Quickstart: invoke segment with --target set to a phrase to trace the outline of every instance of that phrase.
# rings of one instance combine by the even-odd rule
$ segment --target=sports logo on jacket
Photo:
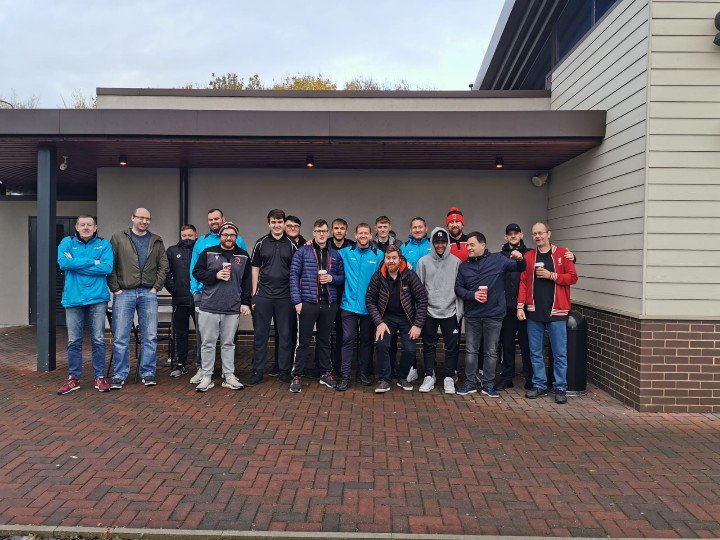
[[[241,257],[239,256],[235,256],[234,258],[234,262],[239,264],[240,262],[241,264]]]

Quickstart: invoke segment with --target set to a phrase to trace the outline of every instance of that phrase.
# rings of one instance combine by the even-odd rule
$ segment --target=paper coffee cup
[[[324,275],[328,273],[327,270],[323,269],[319,269],[321,270],[318,270],[318,274],[320,275]]]
[[[535,268],[544,268],[545,265],[544,262],[536,262],[535,264]]]
[[[478,290],[482,291],[487,292],[488,288],[488,286],[480,285],[478,288]]]
[[[232,266],[230,262],[224,262],[223,261],[222,266],[223,271],[228,270],[226,271],[230,271],[231,267]]]

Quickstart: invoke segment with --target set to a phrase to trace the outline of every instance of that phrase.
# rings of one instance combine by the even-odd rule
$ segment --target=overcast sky
[[[97,87],[176,87],[189,83],[207,84],[213,74],[235,72],[246,78],[257,72],[266,85],[298,73],[320,73],[341,83],[359,74],[389,84],[404,78],[415,87],[443,90],[466,90],[475,79],[504,0],[263,0],[202,0],[198,1],[162,0],[0,0],[0,97],[7,97],[14,91],[19,99],[37,95],[43,108],[62,107],[75,88],[93,96]]]

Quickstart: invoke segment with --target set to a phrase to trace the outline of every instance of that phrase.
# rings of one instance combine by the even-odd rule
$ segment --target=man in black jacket
[[[214,387],[212,376],[215,362],[216,342],[220,338],[223,381],[221,386],[234,390],[241,390],[243,386],[235,375],[234,365],[235,339],[240,315],[250,316],[252,274],[249,255],[245,250],[236,245],[238,229],[232,222],[224,222],[219,231],[220,245],[208,247],[200,253],[193,270],[193,275],[203,286],[198,322],[202,339],[202,377],[195,390],[204,392]]]
[[[427,315],[428,298],[426,289],[415,272],[409,268],[398,247],[390,244],[385,251],[384,263],[371,279],[366,295],[366,307],[373,323],[376,327],[375,335],[379,382],[375,392],[380,393],[390,391],[391,373],[390,349],[392,336],[399,332],[402,343],[400,373],[408,373],[415,359],[416,353],[416,341],[420,335]],[[405,390],[412,390],[412,384],[404,379],[397,384]]]
[[[197,235],[196,229],[193,225],[187,224],[180,228],[180,241],[175,245],[168,248],[166,252],[169,268],[165,283],[165,287],[170,293],[172,297],[172,322],[174,334],[176,353],[176,360],[174,369],[170,375],[175,378],[187,373],[189,321],[191,317],[196,327],[195,310],[193,296],[190,290],[190,265],[193,249]],[[199,366],[200,358],[196,360]]]
[[[495,390],[505,390],[514,386],[515,366],[516,334],[520,347],[522,362],[522,374],[525,380],[525,389],[530,390],[532,386],[532,371],[526,322],[518,320],[516,313],[517,301],[521,272],[509,271],[505,273],[505,291],[507,312],[502,322],[500,343],[502,348],[502,355],[500,361],[500,381]],[[501,253],[509,258],[512,251],[516,250],[524,255],[528,249],[523,242],[523,234],[519,225],[512,223],[506,226],[505,235],[506,242],[501,249]]]

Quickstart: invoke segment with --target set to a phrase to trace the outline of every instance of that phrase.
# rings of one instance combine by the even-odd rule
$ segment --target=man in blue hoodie
[[[355,343],[359,333],[360,339],[358,373],[360,383],[366,386],[372,385],[372,379],[367,375],[372,353],[374,327],[366,306],[366,293],[372,276],[380,267],[384,259],[384,253],[371,244],[371,229],[369,224],[361,223],[356,226],[355,235],[357,244],[341,249],[339,253],[342,258],[345,275],[345,287],[341,302],[341,317],[343,330],[341,379],[335,390],[342,391],[349,389],[351,368],[355,355]]]
[[[482,339],[484,352],[484,362],[482,386],[482,393],[492,398],[499,397],[494,385],[498,346],[503,319],[506,314],[505,272],[522,271],[526,268],[522,253],[516,250],[511,251],[509,258],[500,253],[490,253],[486,248],[486,239],[482,233],[473,232],[468,235],[467,244],[469,259],[460,265],[455,284],[455,295],[464,301],[466,348],[466,382],[457,392],[460,396],[476,392],[476,376],[478,365],[478,349]]]
[[[198,237],[193,247],[190,264],[190,290],[193,296],[195,305],[196,319],[199,311],[203,284],[194,277],[193,271],[200,255],[206,248],[211,247],[219,246],[221,242],[218,232],[225,221],[223,212],[220,209],[214,208],[207,212],[207,219],[209,232],[202,236]],[[202,339],[198,329],[196,327],[196,339],[197,343],[196,366],[198,369],[197,373],[191,378],[189,382],[196,385],[202,380],[203,373],[200,368],[201,362],[201,343]],[[236,245],[247,252],[247,247],[242,237],[238,235],[236,241]]]
[[[101,392],[110,391],[110,386],[105,377],[105,359],[106,349],[104,335],[106,310],[110,295],[107,285],[107,275],[113,271],[113,251],[110,243],[97,235],[97,227],[94,217],[87,215],[80,215],[75,222],[76,234],[63,239],[58,248],[58,265],[65,274],[65,281],[62,299],[62,304],[66,311],[66,320],[68,336],[68,359],[69,377],[57,392],[61,395],[80,389],[80,381],[82,370],[82,345],[84,321],[87,316],[90,329],[92,345],[92,362],[96,389]]]

